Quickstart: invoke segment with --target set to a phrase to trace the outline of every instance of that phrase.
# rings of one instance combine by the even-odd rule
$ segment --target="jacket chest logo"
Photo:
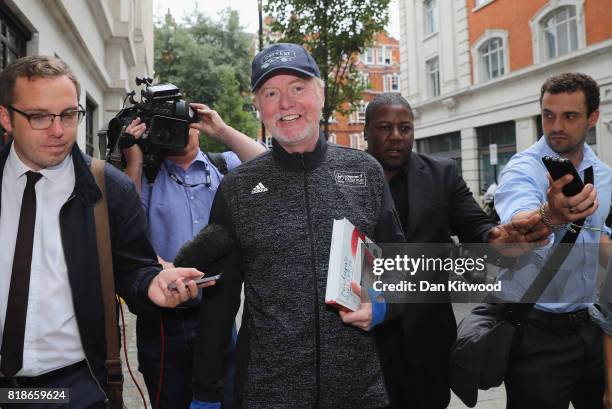
[[[264,184],[260,182],[251,190],[251,194],[256,194],[261,193],[268,192],[268,188],[263,185]]]
[[[367,182],[365,172],[358,172],[338,171],[334,171],[334,178],[337,185],[348,187],[367,187]]]

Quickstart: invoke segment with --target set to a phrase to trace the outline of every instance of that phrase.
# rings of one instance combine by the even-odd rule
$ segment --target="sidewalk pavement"
[[[127,344],[127,354],[131,370],[146,400],[147,408],[152,408],[148,398],[148,395],[142,374],[138,370],[138,366],[136,340],[136,316],[128,311],[127,305],[122,304],[125,318],[125,336],[121,334],[122,342],[122,348],[120,352],[122,362],[124,381],[123,394],[124,404],[127,409],[133,409],[144,408],[144,404],[136,386],[130,376],[124,353],[124,348]]]
[[[143,378],[137,369],[138,367],[135,330],[136,322],[135,316],[130,313],[124,304],[126,332],[128,358],[132,372],[137,380],[147,401],[148,408],[151,408]],[[504,409],[506,405],[505,393],[505,389],[503,386],[486,391],[479,391],[477,409]],[[144,408],[142,400],[128,372],[122,347],[121,355],[123,363],[124,377],[124,400],[126,408],[133,409]],[[454,310],[458,321],[470,311],[474,304],[454,304]],[[449,409],[463,409],[467,407],[453,394],[449,407]],[[241,320],[237,319],[238,327]],[[241,317],[241,309],[238,316]]]

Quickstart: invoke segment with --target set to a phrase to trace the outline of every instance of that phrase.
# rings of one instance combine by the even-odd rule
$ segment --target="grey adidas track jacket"
[[[295,409],[318,408],[379,408],[389,404],[373,335],[342,323],[337,311],[324,303],[333,220],[345,217],[373,240],[381,242],[403,242],[403,236],[380,165],[365,152],[329,144],[321,137],[314,152],[303,154],[290,154],[274,141],[272,150],[240,166],[225,177],[216,195],[210,223],[221,223],[232,231],[238,243],[235,251],[223,261],[223,278],[216,286],[205,289],[200,316],[200,329],[195,348],[194,398],[207,402],[221,401],[222,350],[228,344],[231,327],[240,303],[241,283],[245,284],[245,308],[237,346],[236,408],[286,408]]]

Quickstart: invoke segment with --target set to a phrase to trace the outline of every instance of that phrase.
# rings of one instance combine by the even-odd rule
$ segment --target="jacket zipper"
[[[315,343],[316,347],[315,360],[315,382],[316,386],[315,399],[315,403],[314,407],[318,408],[320,396],[320,329],[319,316],[318,293],[318,279],[315,256],[314,243],[314,239],[313,235],[309,199],[307,177],[307,171],[303,153],[301,156],[302,165],[304,170],[304,179],[305,201],[307,217],[308,229],[310,241],[314,284],[314,302],[315,324]]]

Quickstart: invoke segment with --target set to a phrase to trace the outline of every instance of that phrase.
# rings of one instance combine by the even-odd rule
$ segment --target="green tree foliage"
[[[326,134],[329,127],[329,121],[334,110],[346,114],[355,108],[356,102],[360,100],[364,87],[356,68],[355,56],[371,45],[375,34],[383,30],[388,23],[388,11],[390,0],[267,0],[264,10],[276,19],[271,30],[285,34],[282,41],[302,44],[310,50],[320,69],[322,77],[325,81],[325,105],[323,109],[323,116]],[[347,111],[342,108],[343,102],[348,102],[351,108]]]
[[[243,31],[240,25],[237,11],[228,9],[221,14],[218,22],[210,19],[198,10],[196,5],[188,18],[179,24],[171,15],[166,15],[163,22],[157,22],[155,29],[155,57],[154,64],[157,80],[163,83],[173,83],[179,87],[185,99],[206,104],[217,111],[227,124],[252,137],[256,137],[258,124],[251,107],[249,82],[250,64],[252,57],[251,36]],[[204,151],[224,151],[225,147],[207,137],[201,137],[201,146]]]
[[[247,112],[244,108],[244,100],[235,96],[240,95],[240,86],[234,67],[228,65],[224,65],[219,68],[220,73],[218,86],[220,89],[220,93],[212,106],[227,123],[232,124],[233,127],[240,130],[247,135],[257,135],[258,127],[258,121],[254,120],[252,112]],[[216,142],[208,138],[200,137],[200,144],[205,151],[214,151]]]

